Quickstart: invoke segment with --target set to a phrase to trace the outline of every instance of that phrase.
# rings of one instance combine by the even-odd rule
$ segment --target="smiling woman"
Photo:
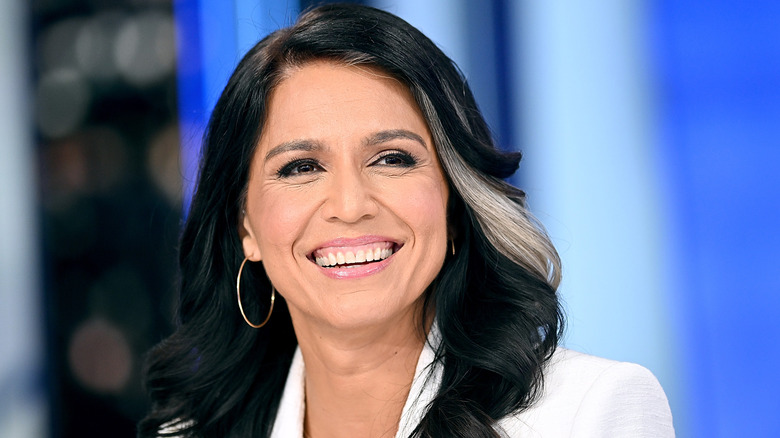
[[[180,246],[182,278],[178,330],[151,352],[147,380],[154,406],[139,428],[141,436],[256,437],[337,437],[649,436],[673,436],[668,403],[654,376],[640,366],[613,362],[557,348],[563,324],[556,291],[560,278],[559,258],[546,235],[526,211],[523,192],[502,181],[516,171],[520,154],[497,151],[466,83],[450,60],[427,38],[399,18],[371,8],[343,5],[319,7],[301,16],[296,24],[263,38],[241,61],[217,104],[209,124],[199,182]]]
[[[239,231],[247,259],[262,262],[267,274],[289,307],[300,346],[306,345],[324,329],[349,329],[352,337],[357,331],[381,325],[385,335],[409,337],[403,330],[387,330],[386,323],[412,331],[418,326],[413,319],[420,314],[423,293],[441,269],[447,246],[447,214],[448,189],[427,125],[407,87],[377,70],[334,62],[312,61],[290,71],[270,95],[266,121],[251,164],[245,204],[246,213]]]

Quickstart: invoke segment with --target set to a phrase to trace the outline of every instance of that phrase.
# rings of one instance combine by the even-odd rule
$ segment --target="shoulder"
[[[501,420],[498,425],[510,436],[621,437],[674,437],[671,414],[665,393],[654,375],[648,369],[636,364],[609,360],[565,349],[559,348],[546,366],[544,373],[544,385],[541,397],[530,409]]]

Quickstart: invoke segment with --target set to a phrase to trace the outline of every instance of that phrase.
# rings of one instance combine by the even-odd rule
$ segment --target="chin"
[[[329,314],[326,320],[329,325],[335,328],[343,330],[356,330],[366,328],[403,324],[414,325],[416,318],[419,313],[419,305],[413,305],[400,308],[393,306],[389,306],[374,299],[369,299],[361,302],[353,302],[346,306],[340,306]]]

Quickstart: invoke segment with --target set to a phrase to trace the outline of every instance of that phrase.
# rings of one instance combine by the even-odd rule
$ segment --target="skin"
[[[441,269],[447,249],[447,185],[427,124],[407,88],[377,69],[318,61],[291,69],[269,97],[268,115],[251,165],[245,215],[239,228],[245,255],[252,261],[261,261],[277,291],[286,299],[306,367],[306,404],[305,427],[308,436],[321,437],[352,436],[394,436],[423,344],[419,319],[423,293]],[[384,261],[354,269],[321,267],[313,261],[312,253],[371,241],[391,242],[396,252]]]

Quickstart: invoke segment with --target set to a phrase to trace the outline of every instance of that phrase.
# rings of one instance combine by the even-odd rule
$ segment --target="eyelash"
[[[393,165],[387,164],[390,166],[397,167],[408,168],[412,167],[417,164],[418,160],[415,156],[409,153],[401,151],[396,150],[392,151],[383,152],[372,164],[376,164],[385,159],[390,158],[395,158],[401,161],[400,163]]]
[[[285,178],[306,173],[310,173],[322,168],[316,160],[306,158],[304,159],[296,159],[282,166],[277,172],[277,178]],[[395,150],[382,153],[371,165],[382,165],[380,162],[389,158],[398,159],[400,162],[396,164],[383,164],[391,167],[410,168],[416,165],[418,161],[416,157],[409,153]],[[300,172],[302,166],[311,166],[311,170]]]
[[[296,159],[286,164],[280,168],[277,172],[277,177],[282,178],[290,177],[296,175],[310,172],[300,172],[300,167],[305,166],[311,166],[313,171],[320,167],[318,163],[314,160],[310,159]]]

